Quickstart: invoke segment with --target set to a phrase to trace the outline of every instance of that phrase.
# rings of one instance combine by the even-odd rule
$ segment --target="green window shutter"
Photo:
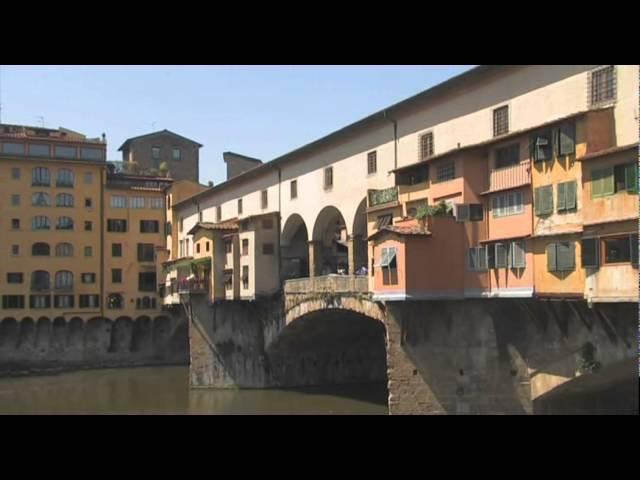
[[[541,207],[540,214],[544,215],[553,213],[553,186],[549,185],[544,187],[540,187]]]
[[[556,249],[556,259],[557,263],[556,267],[558,271],[573,271],[575,268],[575,242],[562,242],[557,244]]]
[[[565,192],[566,210],[573,210],[577,209],[577,181],[567,182],[565,188]]]
[[[614,170],[613,168],[606,169],[608,173],[603,179],[603,195],[608,196],[606,195],[611,195],[615,193]]]
[[[504,268],[508,267],[508,244],[500,243],[495,243],[495,268]]]
[[[628,193],[638,193],[638,167],[637,163],[633,163],[625,166],[625,182]]]
[[[599,268],[598,249],[598,243],[599,243],[597,238],[590,238],[588,239],[583,239],[581,243],[581,262],[583,268]]]
[[[567,155],[575,153],[575,123],[566,123],[561,126],[559,130],[558,149],[559,155]]]
[[[541,211],[540,188],[536,188],[534,191],[534,212],[536,216],[539,216]]]
[[[516,268],[523,268],[526,266],[525,247],[524,241],[514,241],[511,245],[511,267]]]
[[[572,271],[575,270],[575,241],[570,241],[569,244],[568,254],[569,256],[566,263],[567,267],[568,268]]]
[[[632,265],[637,266],[638,266],[639,258],[639,251],[638,234],[634,234],[629,237],[630,238],[631,258]]]
[[[591,175],[591,198],[598,198],[602,196],[602,190],[603,192],[602,183],[602,170],[592,170]]]
[[[477,269],[477,251],[475,247],[471,247],[468,251],[469,270],[474,271]]]
[[[560,212],[565,210],[566,208],[566,183],[560,183],[558,184],[557,185],[557,211]]]
[[[486,245],[485,248],[487,260],[487,268],[490,269],[495,268],[495,250],[494,245]]]
[[[593,170],[591,176],[591,194],[592,198],[596,198],[614,194],[614,169],[610,167],[605,169]]]
[[[555,272],[556,270],[556,244],[552,243],[547,245],[546,249],[547,259],[547,268],[549,272]]]

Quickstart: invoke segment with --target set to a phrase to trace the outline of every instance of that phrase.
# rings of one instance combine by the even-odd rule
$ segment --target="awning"
[[[191,261],[191,265],[194,266],[211,266],[211,257],[203,257],[201,258],[195,259]]]

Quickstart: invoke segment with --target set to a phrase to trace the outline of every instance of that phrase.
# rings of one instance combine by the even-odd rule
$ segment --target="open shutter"
[[[508,244],[500,243],[495,243],[495,264],[496,268],[504,268],[508,267]]]
[[[559,130],[558,149],[559,155],[567,155],[575,153],[575,123],[566,123],[561,126]]]
[[[487,261],[486,248],[481,246],[482,247],[476,247],[477,254],[476,259],[479,271],[480,270],[487,270]]]
[[[557,211],[560,212],[566,210],[566,183],[561,183],[557,184]]]
[[[524,245],[524,241],[514,241],[511,245],[511,267],[516,268],[524,268],[526,265],[526,261]]]
[[[593,171],[592,172],[592,198],[602,197],[613,194],[615,190],[614,173],[614,169],[612,167]]]
[[[541,201],[540,188],[536,188],[535,190],[534,188],[534,212],[536,216],[540,216],[541,214]]]
[[[472,247],[468,249],[469,259],[469,270],[474,271],[478,270],[477,261],[477,253],[478,251],[476,247]]]
[[[565,192],[566,210],[573,210],[577,209],[577,182],[573,181],[574,182],[567,182],[565,188]]]
[[[535,202],[537,206],[536,209],[536,216],[545,215],[553,213],[553,189],[552,185],[548,185],[550,186],[540,187],[535,190],[536,201]]]
[[[547,245],[546,249],[547,259],[547,268],[549,272],[554,272],[557,270],[556,265],[556,246],[555,242]]]
[[[626,189],[628,193],[638,193],[638,167],[637,163],[633,163],[625,166],[625,179]]]
[[[569,247],[567,251],[568,257],[566,260],[566,267],[571,271],[575,270],[575,241],[572,241],[568,243],[568,247]]]
[[[638,266],[639,258],[639,251],[638,234],[634,234],[629,237],[630,240],[631,258],[632,265],[637,266]]]

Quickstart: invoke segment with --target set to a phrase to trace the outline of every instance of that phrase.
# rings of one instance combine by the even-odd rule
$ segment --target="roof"
[[[634,149],[638,149],[639,143],[636,143],[623,146],[619,146],[613,147],[595,152],[584,155],[575,159],[578,161],[590,160],[591,159],[607,155],[621,152]]]
[[[218,230],[221,231],[238,230],[238,225],[236,220],[230,220],[228,221],[220,222],[216,223],[210,222],[199,222],[186,233],[190,235],[194,234],[197,230],[201,229],[214,231]]]
[[[176,206],[189,201],[193,201],[261,174],[271,168],[278,169],[278,166],[294,159],[300,155],[314,149],[325,145],[357,130],[382,122],[390,122],[393,114],[404,108],[436,97],[446,92],[460,87],[466,84],[497,72],[505,65],[481,65],[462,73],[408,98],[361,119],[314,141],[260,165],[226,181],[197,194],[176,204]]]
[[[223,152],[223,159],[226,164],[227,160],[227,157],[230,155],[237,157],[239,157],[245,160],[254,162],[258,164],[262,164],[263,162],[262,160],[233,152],[229,151],[225,152]]]
[[[380,236],[387,233],[393,233],[402,236],[431,236],[431,232],[424,230],[418,225],[401,226],[395,225],[388,225],[379,230],[368,237],[368,240],[371,240]]]
[[[188,138],[175,133],[165,129],[163,130],[154,132],[134,137],[129,138],[120,146],[118,150],[121,151],[127,147],[128,147],[129,143],[136,140],[153,136],[164,134],[168,134],[187,141],[197,145],[200,149],[203,145]]]
[[[100,138],[88,138],[83,134],[61,127],[54,129],[42,127],[22,125],[4,124],[0,124],[0,138],[28,140],[33,141],[38,141],[89,144],[99,146],[107,146]]]

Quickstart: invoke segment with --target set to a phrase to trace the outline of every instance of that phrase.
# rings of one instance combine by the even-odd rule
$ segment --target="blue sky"
[[[268,161],[314,140],[385,107],[437,84],[472,67],[468,65],[448,66],[437,65],[425,66],[6,66],[1,66],[2,107],[2,123],[40,125],[42,116],[46,127],[54,128],[62,126],[96,137],[105,131],[108,144],[108,160],[120,160],[122,155],[117,150],[126,138],[166,128],[201,143],[200,182],[223,182],[225,174],[222,152],[232,151]]]

